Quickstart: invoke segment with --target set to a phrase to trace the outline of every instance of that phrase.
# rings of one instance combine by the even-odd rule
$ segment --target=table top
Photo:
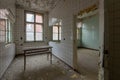
[[[30,50],[41,49],[48,48],[52,48],[52,46],[48,46],[50,45],[46,46],[37,46],[25,47],[24,46],[23,51]]]

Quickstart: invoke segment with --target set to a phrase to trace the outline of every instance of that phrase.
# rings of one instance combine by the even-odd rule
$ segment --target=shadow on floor
[[[82,79],[82,75],[81,75],[74,71],[69,67],[56,58],[54,56],[53,60],[53,64],[51,66],[50,61],[47,60],[47,58],[46,54],[43,55],[37,55],[27,56],[27,61],[26,70],[24,73],[23,68],[23,61],[24,63],[23,58],[24,58],[23,56],[19,56],[15,58],[15,59],[9,67],[3,76],[1,80],[85,80],[83,79]]]

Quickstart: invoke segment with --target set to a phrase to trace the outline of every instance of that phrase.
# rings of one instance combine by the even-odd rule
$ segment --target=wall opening
[[[93,80],[97,80],[98,79],[99,65],[98,67],[99,55],[99,17],[98,10],[93,10],[95,11],[92,11],[88,13],[86,13],[81,16],[82,15],[77,15],[76,18],[76,37],[77,41],[76,39],[77,56],[77,61],[78,71],[84,75],[85,77],[89,79],[89,78]]]

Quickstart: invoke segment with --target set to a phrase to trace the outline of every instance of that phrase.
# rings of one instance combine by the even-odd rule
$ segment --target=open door
[[[105,19],[104,23],[105,21],[105,46],[104,61],[104,71],[105,73],[104,78],[105,76],[104,80],[120,80],[120,6],[119,8],[120,4],[120,0],[104,0],[104,4],[105,14],[104,19]]]

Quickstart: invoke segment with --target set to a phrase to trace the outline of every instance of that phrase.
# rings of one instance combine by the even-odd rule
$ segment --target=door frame
[[[104,80],[104,69],[103,64],[105,63],[103,63],[104,49],[104,36],[105,38],[104,33],[105,35],[104,30],[104,0],[99,0],[99,10],[98,8],[99,13],[98,11],[99,17],[99,59],[98,63],[99,67],[99,71],[98,74],[99,72],[98,76],[98,80]],[[78,66],[77,61],[78,63],[77,58],[77,46],[76,48],[77,44],[77,35],[76,37],[77,32],[76,29],[77,31],[76,23],[77,15],[74,15],[73,20],[74,20],[73,23],[74,24],[73,27],[73,64],[74,70],[75,68],[78,72]]]

